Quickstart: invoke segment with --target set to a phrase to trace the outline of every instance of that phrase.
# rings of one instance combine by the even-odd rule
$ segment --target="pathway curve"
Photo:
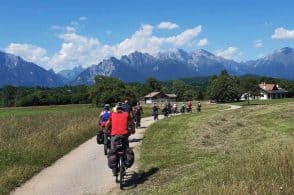
[[[106,193],[117,186],[110,170],[107,165],[107,159],[103,152],[103,145],[97,145],[95,136],[78,147],[57,161],[51,166],[43,170],[21,186],[10,193],[16,195],[73,195]],[[152,117],[147,117],[142,119],[141,124],[143,128],[138,129],[134,135],[129,138],[132,142],[130,144],[131,147],[135,147],[143,137],[145,129],[155,122]]]

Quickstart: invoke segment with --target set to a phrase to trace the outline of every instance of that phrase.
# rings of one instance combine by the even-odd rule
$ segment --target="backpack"
[[[129,147],[126,151],[124,163],[127,168],[129,168],[133,165],[135,157],[135,155],[132,149],[130,148]]]
[[[126,112],[130,113],[132,110],[132,108],[128,103],[124,105],[124,112]]]
[[[97,142],[97,144],[103,144],[104,142],[104,135],[103,131],[99,131],[97,134],[96,138]]]
[[[113,149],[111,149],[108,154],[107,156],[108,162],[108,167],[111,169],[113,169],[117,167],[118,161],[118,157],[115,150]]]
[[[135,109],[135,114],[140,115],[141,113],[141,106],[136,106]]]
[[[101,118],[101,122],[107,122],[108,118],[109,119],[111,114],[110,111],[104,111],[104,112]]]

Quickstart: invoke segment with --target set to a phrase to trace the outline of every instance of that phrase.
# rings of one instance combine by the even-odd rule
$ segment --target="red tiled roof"
[[[259,87],[264,90],[269,91],[278,90],[278,86],[277,88],[276,84],[270,84],[263,83],[259,84]]]

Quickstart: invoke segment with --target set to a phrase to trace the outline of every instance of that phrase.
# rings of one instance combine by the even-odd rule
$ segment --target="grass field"
[[[203,105],[204,112],[184,115],[167,118],[151,126],[146,133],[141,150],[140,173],[145,182],[131,190],[125,191],[126,194],[294,194],[294,102],[288,102],[268,105],[260,105],[244,107],[238,110],[223,111],[219,104],[206,109]]]
[[[101,110],[90,105],[65,105],[63,106],[47,106],[15,108],[0,108],[0,190],[0,194],[8,194],[12,189],[21,184],[43,168],[48,166],[71,150],[96,134],[98,129],[98,117]],[[143,116],[151,116],[151,105],[143,105],[144,112]]]
[[[18,186],[36,173],[56,160],[77,146],[96,134],[99,110],[88,105],[70,105],[66,106],[33,107],[25,108],[4,108],[0,109],[0,188],[0,194],[8,194],[10,190]]]
[[[89,105],[84,105],[78,104],[76,105],[71,105],[51,106],[45,106],[25,107],[20,107],[4,108],[0,108],[0,117],[4,117],[11,116],[11,117],[18,116],[24,116],[35,115],[53,113],[59,113],[63,112],[64,113],[73,112],[77,112],[86,111],[93,106]]]
[[[285,99],[280,99],[264,100],[249,100],[250,104],[248,105],[248,101],[244,101],[235,103],[232,104],[243,106],[248,106],[261,105],[268,105],[282,103],[290,102],[294,102],[294,98],[283,98]]]

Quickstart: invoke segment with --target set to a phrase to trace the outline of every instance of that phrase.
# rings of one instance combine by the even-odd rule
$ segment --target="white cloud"
[[[256,40],[254,43],[254,47],[257,48],[262,48],[263,46],[263,41],[261,40]]]
[[[66,26],[65,29],[68,33],[71,33],[76,32],[76,28],[71,26]]]
[[[276,28],[274,34],[272,35],[272,39],[294,39],[294,30],[288,30],[282,27],[278,28]]]
[[[227,59],[236,59],[239,55],[240,57],[241,53],[238,53],[238,48],[234,47],[228,47],[228,48],[220,50],[216,50],[215,52],[217,56],[220,56]]]
[[[206,46],[208,43],[208,39],[206,38],[202,39],[201,38],[197,44],[199,46]]]
[[[81,21],[84,21],[88,19],[86,16],[83,16],[79,17],[80,22]]]
[[[165,41],[173,44],[177,46],[182,46],[186,44],[190,41],[194,39],[202,30],[202,26],[200,25],[190,29],[188,29],[178,35],[165,38]]]
[[[50,68],[47,66],[50,58],[47,56],[47,52],[46,49],[34,45],[28,44],[12,43],[4,50],[8,53],[14,54],[15,55],[20,56],[26,60],[26,61],[33,62],[44,67],[45,68]]]
[[[98,38],[89,37],[81,35],[78,33],[75,26],[58,27],[57,29],[62,31],[58,37],[62,42],[60,50],[54,54],[48,57],[47,52],[45,49],[35,46],[27,44],[22,44],[12,43],[7,48],[7,52],[21,56],[30,61],[32,61],[46,68],[53,68],[56,72],[65,69],[70,69],[78,65],[81,65],[87,67],[98,63],[104,59],[112,56],[117,57],[128,54],[135,51],[146,52],[151,54],[155,54],[167,48],[176,48],[180,46],[184,47],[189,45],[191,42],[195,41],[195,39],[202,30],[201,25],[197,26],[193,28],[184,30],[182,33],[172,36],[163,37],[159,37],[153,34],[154,26],[147,24],[140,27],[134,34],[120,42],[112,45],[102,44]]]
[[[175,23],[169,22],[163,21],[165,22],[160,22],[162,23],[158,24],[157,28],[160,29],[166,29],[170,30],[175,29],[179,27],[179,25]]]
[[[62,34],[58,37],[63,41],[60,51],[52,56],[49,62],[53,69],[58,71],[64,69],[69,69],[78,65],[89,66],[97,62],[100,47],[100,43],[98,39],[94,38],[91,38],[79,35],[74,32],[71,33],[67,32],[69,33]]]

